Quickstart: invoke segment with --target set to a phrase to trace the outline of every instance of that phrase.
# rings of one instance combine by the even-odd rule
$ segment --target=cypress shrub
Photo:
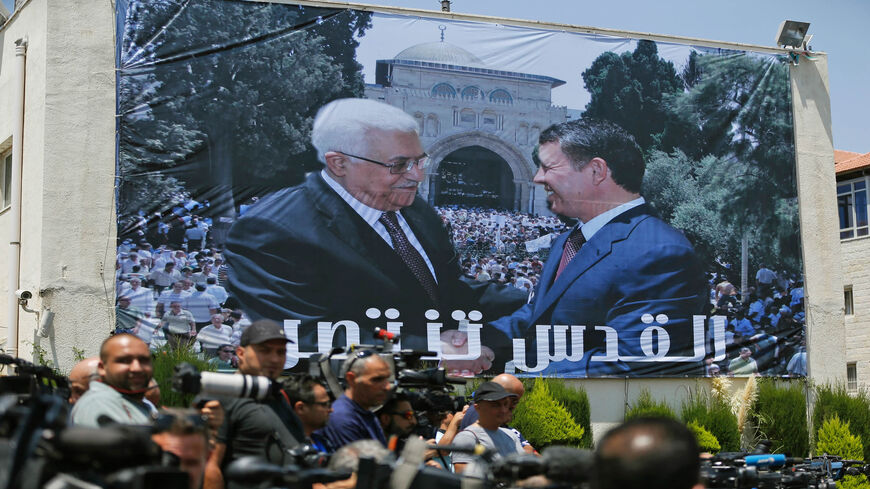
[[[712,454],[718,453],[721,449],[719,442],[713,434],[695,421],[687,422],[687,427],[692,431],[695,436],[699,446],[702,452],[708,452]]]
[[[574,388],[568,387],[561,379],[553,378],[547,378],[545,381],[552,397],[565,407],[575,422],[582,427],[584,431],[582,440],[580,446],[582,448],[591,448],[593,443],[593,434],[591,425],[589,400],[586,392],[582,387]]]
[[[813,425],[816,431],[816,440],[818,440],[818,430],[824,420],[836,416],[840,419],[849,423],[851,432],[858,436],[862,443],[864,452],[859,459],[870,460],[870,401],[866,392],[861,391],[854,397],[848,393],[843,384],[820,386],[816,388],[816,399],[813,417]]]
[[[740,450],[740,436],[737,425],[737,420],[728,404],[724,400],[708,395],[705,391],[698,389],[683,403],[681,410],[681,420],[687,424],[694,422],[707,430],[717,439],[722,451],[735,452]]]
[[[803,382],[778,382],[774,379],[760,379],[758,397],[755,410],[759,427],[762,433],[769,439],[774,442],[773,449],[774,453],[783,452],[799,457],[806,456],[809,452],[809,435],[806,414],[806,401]]]
[[[536,449],[540,450],[551,445],[564,445],[580,447],[583,442],[584,429],[576,423],[567,409],[553,398],[546,382],[542,378],[537,378],[530,393],[525,394],[515,411],[511,425],[519,431]]]
[[[676,415],[666,402],[654,400],[649,390],[644,388],[639,396],[631,406],[625,416],[626,420],[642,417],[664,417],[676,419]]]
[[[817,433],[817,452],[824,453],[849,459],[861,459],[864,452],[864,447],[859,437],[852,434],[849,429],[850,422],[841,420],[835,415],[823,422]],[[842,489],[863,488],[869,487],[866,476],[846,476],[837,483],[837,487]]]
[[[192,364],[200,371],[215,371],[216,367],[211,365],[194,352],[192,344],[173,349],[165,345],[153,353],[153,377],[159,385],[161,393],[161,405],[165,407],[189,407],[195,395],[191,394],[183,394],[173,390],[171,384],[174,367],[183,362]]]

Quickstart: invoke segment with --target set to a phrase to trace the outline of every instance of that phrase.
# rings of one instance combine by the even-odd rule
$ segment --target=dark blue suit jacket
[[[604,332],[594,332],[595,326],[608,326],[615,329],[619,336],[618,350],[619,356],[645,356],[640,343],[640,334],[649,324],[640,320],[644,314],[669,316],[664,328],[670,335],[670,349],[668,355],[691,355],[692,338],[691,333],[692,315],[701,313],[706,296],[704,276],[692,246],[681,233],[651,214],[651,209],[645,204],[626,211],[601,228],[580,250],[558,278],[553,281],[568,233],[561,234],[553,243],[532,301],[511,315],[495,321],[492,325],[512,338],[526,338],[526,366],[536,366],[536,325],[586,325],[584,356],[578,361],[553,361],[543,372],[571,376],[623,375],[630,376],[688,375],[698,369],[698,364],[683,364],[604,362],[591,360],[592,355],[604,355]],[[554,350],[552,330],[549,334],[550,353]],[[572,353],[568,339],[568,354]]]
[[[352,320],[359,323],[362,343],[373,343],[373,327],[387,328],[383,312],[394,307],[400,314],[397,320],[402,322],[402,348],[427,349],[425,310],[435,307],[423,288],[396,252],[337,194],[331,189],[317,172],[310,175],[302,185],[281,190],[262,199],[234,224],[230,231],[226,247],[230,292],[240,300],[243,308],[252,319],[267,318],[281,322],[285,319],[301,319],[300,339],[313,346],[313,334],[318,321]],[[518,308],[525,300],[525,295],[514,289],[488,287],[484,284],[474,285],[462,281],[458,257],[439,217],[429,205],[418,197],[411,205],[401,211],[432,262],[437,277],[440,318],[448,330],[456,327],[449,319],[453,309],[482,311],[485,319],[497,318]],[[372,320],[365,315],[367,308],[377,308],[382,315]],[[345,340],[338,334],[336,344]]]

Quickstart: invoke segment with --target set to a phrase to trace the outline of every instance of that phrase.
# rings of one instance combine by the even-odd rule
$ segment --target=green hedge
[[[784,452],[796,457],[803,457],[809,454],[809,435],[807,423],[805,384],[801,381],[782,382],[771,378],[764,378],[759,380],[758,396],[755,411],[759,428],[766,438],[774,442],[773,447],[774,453]]]
[[[865,448],[859,437],[852,434],[849,429],[850,423],[846,421],[841,421],[839,417],[835,415],[823,421],[817,432],[817,452],[841,457],[845,459],[861,459]],[[837,487],[842,489],[865,488],[870,487],[865,475],[858,476],[845,476],[842,480],[837,482]]]
[[[514,412],[513,419],[511,425],[523,434],[523,435],[538,451],[550,445],[565,445],[578,447],[582,446],[584,433],[583,427],[576,423],[568,410],[551,395],[547,382],[538,377],[530,391],[526,393]]]
[[[692,394],[682,405],[681,412],[681,420],[687,424],[694,422],[707,430],[716,437],[722,451],[733,452],[740,450],[740,436],[735,415],[731,412],[731,408],[724,400],[720,400],[699,389]]]
[[[813,415],[813,425],[816,431],[816,440],[818,440],[818,431],[824,421],[835,416],[849,424],[851,432],[860,438],[863,446],[863,456],[858,458],[865,460],[870,460],[870,401],[865,391],[860,391],[854,396],[850,395],[843,384],[822,386],[816,387],[816,398]],[[818,453],[818,441],[816,450]]]
[[[584,431],[580,446],[582,448],[591,448],[593,444],[593,434],[591,424],[591,418],[589,401],[587,393],[582,387],[578,386],[575,388],[568,387],[563,380],[555,378],[546,378],[545,381],[552,397],[564,406],[577,424],[582,427]]]
[[[699,446],[702,452],[708,452],[712,454],[718,453],[721,449],[719,442],[713,434],[695,421],[691,421],[687,423],[687,427],[692,431],[695,436]]]
[[[153,353],[153,377],[157,382],[161,391],[161,406],[168,407],[189,407],[195,395],[189,394],[182,394],[172,390],[171,381],[174,367],[182,362],[186,362],[191,364],[201,371],[215,371],[216,367],[209,364],[207,360],[202,359],[190,346],[173,349],[166,345]]]
[[[665,417],[677,419],[677,416],[667,403],[663,401],[657,401],[653,399],[649,389],[643,389],[636,400],[631,405],[625,416],[626,420],[643,417]]]

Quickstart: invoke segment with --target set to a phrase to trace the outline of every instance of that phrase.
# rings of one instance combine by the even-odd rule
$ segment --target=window
[[[851,286],[847,286],[844,291],[845,315],[854,315],[853,291]]]
[[[837,189],[838,195],[838,208],[840,223],[840,239],[846,239],[868,235],[868,212],[867,189],[867,181],[865,177],[860,179],[838,183]]]
[[[462,89],[461,95],[463,100],[478,100],[482,98],[483,94],[482,90],[475,86],[470,86]]]
[[[431,92],[434,97],[452,98],[456,98],[456,93],[455,89],[451,86],[445,83],[439,83],[433,87]]]
[[[11,205],[12,175],[12,157],[11,152],[0,157],[0,161],[2,161],[2,168],[0,168],[0,183],[2,183],[2,187],[0,187],[0,198],[2,198],[2,205],[0,205],[0,209],[5,209]]]
[[[856,363],[847,363],[847,390],[850,392],[856,392],[858,387]]]
[[[477,114],[473,110],[469,109],[464,109],[460,112],[459,125],[468,128],[475,128],[477,125]]]
[[[510,104],[512,103],[512,98],[510,94],[506,90],[502,89],[496,89],[490,93],[489,97],[490,101],[495,103]]]

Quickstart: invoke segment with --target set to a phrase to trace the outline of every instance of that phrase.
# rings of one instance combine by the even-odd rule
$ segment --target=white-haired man
[[[493,292],[491,284],[477,284],[474,288],[461,281],[456,253],[438,215],[417,193],[430,161],[420,142],[416,120],[396,107],[366,99],[339,99],[321,108],[313,123],[312,140],[324,169],[311,174],[300,186],[281,190],[260,200],[231,228],[226,249],[231,294],[239,299],[243,309],[252,319],[267,318],[279,321],[294,319],[303,321],[301,331],[314,331],[319,321],[353,320],[360,326],[361,342],[370,344],[375,326],[384,326],[383,318],[370,316],[366,311],[398,309],[402,323],[402,347],[429,349],[426,339],[426,310],[440,310],[440,318],[449,320],[451,311],[477,309],[490,319],[514,310],[525,301],[526,295],[516,290]]]

